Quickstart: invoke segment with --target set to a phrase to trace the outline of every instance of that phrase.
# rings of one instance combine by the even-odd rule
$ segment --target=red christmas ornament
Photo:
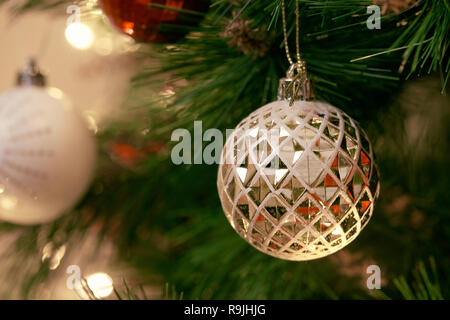
[[[110,154],[113,159],[119,163],[128,167],[133,167],[146,158],[161,151],[165,146],[164,142],[157,141],[153,141],[147,143],[145,147],[135,147],[128,143],[122,142],[114,142],[110,147]]]
[[[112,155],[117,158],[118,161],[123,164],[129,166],[134,165],[141,159],[147,155],[141,150],[139,150],[129,144],[117,142],[111,146]]]
[[[186,34],[186,27],[197,24],[202,19],[201,15],[181,11],[183,10],[199,12],[206,12],[209,6],[209,1],[205,0],[99,0],[103,11],[111,23],[122,32],[130,36],[140,42],[169,42],[174,41],[182,37]]]

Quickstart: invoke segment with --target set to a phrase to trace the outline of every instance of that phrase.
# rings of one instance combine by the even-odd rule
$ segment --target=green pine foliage
[[[434,259],[430,259],[431,265],[431,272],[428,271],[423,262],[420,263],[415,271],[414,276],[414,281],[411,286],[407,281],[405,277],[403,276],[394,280],[395,285],[401,293],[404,298],[408,300],[444,300],[437,274],[436,265]]]
[[[375,292],[374,296],[379,299],[393,299],[416,300],[448,300],[448,287],[443,290],[439,277],[435,259],[430,257],[427,265],[423,261],[419,261],[415,268],[407,276],[403,275],[392,280],[395,288],[390,294],[380,291]]]
[[[66,243],[82,235],[95,220],[104,222],[98,238],[112,237],[120,250],[121,258],[136,268],[143,280],[156,274],[183,292],[183,297],[190,299],[359,299],[375,297],[365,288],[364,269],[356,276],[332,257],[300,263],[279,260],[263,254],[252,248],[232,230],[222,211],[216,189],[217,166],[198,165],[178,166],[171,163],[169,152],[156,154],[132,169],[122,166],[111,160],[108,145],[123,136],[136,141],[166,141],[170,152],[170,134],[173,129],[181,127],[192,129],[193,120],[203,120],[203,130],[211,127],[232,128],[253,110],[276,99],[279,78],[284,76],[288,66],[284,51],[279,0],[237,1],[215,0],[200,26],[191,27],[187,37],[172,45],[143,46],[138,56],[145,68],[134,77],[124,106],[129,112],[129,118],[112,124],[99,135],[101,154],[98,173],[89,193],[75,211],[46,226],[24,227],[0,224],[0,233],[18,233],[17,241],[5,255],[12,258],[10,277],[14,277],[18,297],[31,298],[36,285],[52,275],[38,254],[46,242]],[[399,15],[382,16],[380,30],[369,30],[366,25],[367,7],[373,1],[355,0],[315,1],[300,0],[301,50],[318,97],[339,107],[359,121],[368,132],[374,145],[381,174],[381,195],[371,222],[361,235],[346,250],[349,255],[375,260],[387,281],[387,294],[395,298],[435,299],[443,297],[448,291],[448,241],[450,237],[448,184],[449,130],[445,124],[450,124],[448,99],[443,95],[448,78],[448,34],[450,18],[448,1],[422,0]],[[267,30],[267,52],[263,55],[245,54],[221,34],[237,18],[251,21],[252,27]],[[398,101],[394,99],[408,80],[427,73],[439,74],[440,82],[420,93],[426,97],[407,91],[414,98]],[[422,270],[416,281],[398,274],[409,274],[411,267],[431,254],[437,263],[432,272],[439,275],[439,287]],[[74,1],[28,0],[16,8],[20,12],[32,9],[60,9]],[[420,144],[410,142],[408,122],[413,113],[426,123]],[[287,1],[290,47],[293,55],[295,31],[294,1]],[[155,94],[161,90],[163,82],[176,86],[176,94],[171,100]],[[132,288],[116,293],[118,299],[135,298]],[[183,298],[173,289],[165,288],[165,298]],[[425,94],[438,96],[433,113],[427,112],[431,98]],[[407,205],[399,206],[397,199],[408,198]],[[411,222],[418,215],[426,218],[421,223]],[[156,65],[147,63],[148,58],[159,61]],[[148,129],[148,135],[139,134],[144,129]],[[30,266],[19,270],[18,265]]]

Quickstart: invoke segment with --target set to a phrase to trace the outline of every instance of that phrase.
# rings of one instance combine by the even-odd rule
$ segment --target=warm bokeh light
[[[59,247],[55,247],[53,242],[48,242],[44,247],[42,251],[42,257],[41,259],[43,262],[47,260],[49,261],[49,270],[53,270],[57,269],[60,264],[61,261],[65,254],[66,250],[66,245],[63,245]]]
[[[65,35],[68,42],[74,47],[81,50],[88,49],[93,44],[94,36],[90,28],[86,25],[82,23],[76,22],[68,25],[65,31]]]
[[[2,195],[0,198],[0,208],[6,210],[12,210],[15,208],[16,208],[18,202],[17,198],[16,198],[12,196]]]
[[[86,278],[87,284],[90,289],[97,298],[104,298],[109,296],[113,291],[113,281],[109,275],[105,273],[96,273],[91,275]]]

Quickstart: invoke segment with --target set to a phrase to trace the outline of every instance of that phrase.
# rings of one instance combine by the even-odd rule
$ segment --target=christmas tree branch
[[[279,1],[215,1],[210,12],[200,26],[189,28],[191,32],[186,39],[170,46],[143,47],[139,53],[144,60],[149,57],[158,59],[158,65],[148,67],[132,79],[132,92],[144,91],[148,102],[140,103],[129,97],[124,106],[137,108],[129,112],[149,115],[113,124],[99,136],[101,147],[100,170],[89,193],[75,211],[46,226],[24,227],[0,224],[1,234],[17,233],[17,240],[5,255],[10,263],[9,280],[20,285],[19,296],[29,298],[35,285],[50,276],[48,262],[42,261],[42,248],[48,242],[67,243],[71,238],[81,237],[94,222],[100,222],[99,238],[112,236],[128,262],[144,273],[151,274],[156,272],[179,287],[191,298],[309,298],[368,297],[367,292],[336,270],[336,265],[328,259],[300,265],[267,257],[250,247],[233,232],[222,213],[216,191],[217,167],[194,166],[189,169],[171,164],[168,154],[153,156],[133,171],[111,161],[108,145],[128,129],[132,138],[150,140],[164,137],[168,142],[172,128],[191,127],[194,120],[202,120],[204,129],[210,127],[231,128],[252,111],[276,98],[279,78],[284,75],[288,66],[284,53]],[[373,123],[378,111],[383,113],[387,101],[408,74],[416,74],[422,67],[425,71],[441,68],[445,83],[448,78],[448,16],[444,1],[424,1],[399,15],[383,16],[381,30],[367,30],[367,7],[372,1],[343,0],[327,1],[301,0],[301,50],[319,97],[342,108],[364,124]],[[419,208],[433,212],[431,216],[446,219],[447,179],[427,180],[423,177],[444,177],[446,173],[436,172],[447,159],[445,139],[433,151],[442,147],[442,159],[428,167],[429,153],[415,161],[409,161],[414,156],[404,150],[407,143],[396,141],[382,152],[381,164],[386,176],[384,186],[400,185],[418,193],[417,199],[425,199],[418,189],[432,190],[438,184],[441,189]],[[413,254],[404,247],[411,246],[408,229],[387,228],[382,213],[377,211],[371,228],[359,240],[360,245],[374,253],[380,248],[400,247],[405,261]],[[41,9],[72,3],[67,1],[30,0],[19,6],[20,10]],[[294,42],[294,1],[288,1],[288,33]],[[164,81],[174,86],[176,94],[168,99],[152,92],[160,92]],[[380,134],[387,132],[385,140],[399,135],[381,127],[372,130]],[[396,118],[384,118],[389,126],[404,118],[404,114]],[[140,133],[144,127],[152,130],[144,139]],[[415,172],[421,178],[420,183],[414,183]],[[399,254],[398,249],[390,258],[395,261]],[[330,287],[344,280],[346,285]],[[450,230],[440,232],[448,237]],[[409,169],[399,173],[399,167]],[[405,69],[398,74],[399,66]],[[431,241],[429,246],[437,250]]]

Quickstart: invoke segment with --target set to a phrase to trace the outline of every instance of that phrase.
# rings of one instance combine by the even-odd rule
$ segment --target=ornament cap
[[[280,79],[278,94],[278,100],[290,100],[291,105],[295,101],[304,100],[302,101],[312,100],[314,99],[314,95],[310,79],[308,78],[306,70],[306,65],[304,61],[299,62],[291,65],[288,70],[285,78]],[[294,73],[297,71],[297,74]]]
[[[46,83],[46,79],[44,75],[40,71],[35,60],[30,58],[26,63],[25,67],[18,73],[17,78],[17,82],[16,82],[18,86],[30,86],[45,87]]]

